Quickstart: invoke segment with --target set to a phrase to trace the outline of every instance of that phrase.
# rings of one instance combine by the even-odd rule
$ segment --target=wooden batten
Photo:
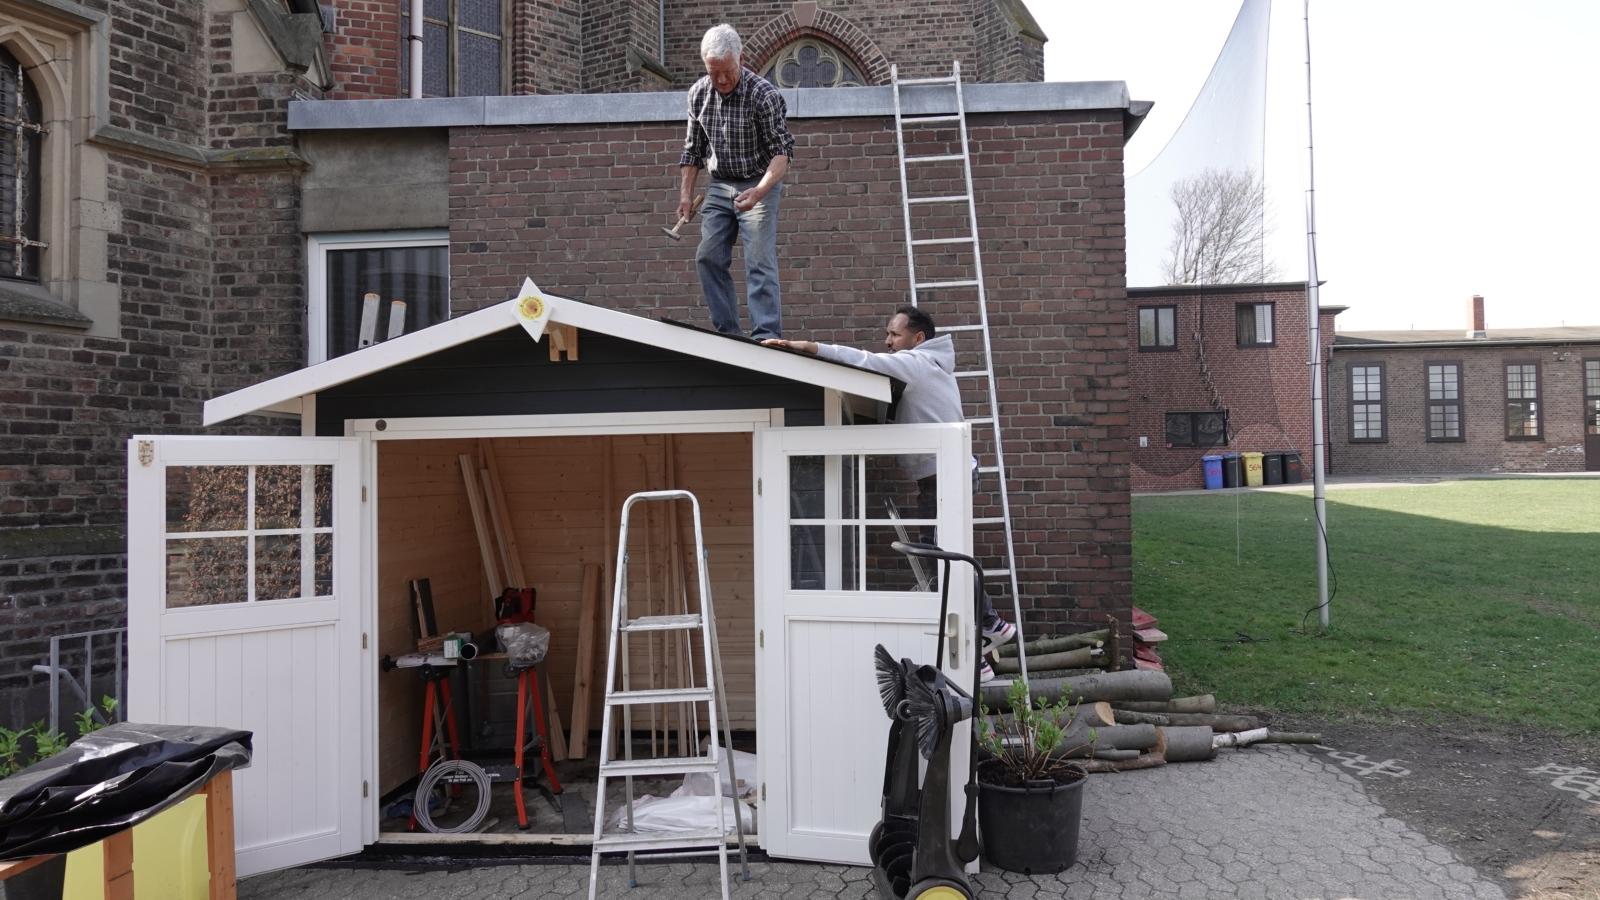
[[[755,728],[755,651],[751,434],[678,434],[673,451],[675,466],[665,467],[666,445],[662,435],[495,439],[492,444],[505,504],[500,521],[510,520],[509,540],[529,584],[538,590],[537,621],[553,633],[547,668],[565,722],[573,722],[574,676],[578,662],[585,566],[600,566],[602,575],[588,722],[598,730],[605,675],[605,628],[611,611],[617,519],[626,496],[672,482],[695,493],[701,505],[732,725],[736,729]],[[379,446],[379,652],[393,654],[412,650],[406,579],[431,578],[441,630],[488,631],[492,626],[484,567],[458,456],[480,451],[474,440],[383,441]],[[420,682],[411,672],[392,672],[379,675],[380,789],[387,791],[415,774],[421,698]],[[636,505],[631,526],[629,585],[635,616],[646,614],[647,596],[662,602],[668,519],[658,512],[653,531],[645,527],[647,505]],[[685,577],[694,582],[691,518],[685,503],[679,533]],[[631,669],[642,686],[651,662],[646,640],[632,642]],[[647,534],[659,545],[647,556],[654,571],[646,567]],[[663,667],[662,647],[656,646],[654,665]],[[641,730],[649,728],[647,717],[634,723]]]

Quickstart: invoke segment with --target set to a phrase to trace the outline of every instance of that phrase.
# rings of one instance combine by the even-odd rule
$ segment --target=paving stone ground
[[[1505,900],[1501,887],[1462,863],[1450,850],[1386,814],[1353,777],[1306,748],[1269,745],[1222,753],[1216,761],[1092,777],[1087,786],[1078,863],[1059,875],[1030,877],[990,870],[976,876],[980,897],[1130,899],[1152,897],[1200,900],[1215,898],[1402,900],[1413,898]],[[329,900],[513,900],[586,897],[587,865],[486,865],[422,871],[319,866],[245,879],[238,893],[243,900],[322,898]],[[750,883],[733,882],[734,898],[869,898],[873,893],[867,869],[782,862],[753,863]],[[712,862],[641,866],[640,889],[628,891],[623,866],[603,866],[600,897],[705,898],[717,896],[717,866]]]

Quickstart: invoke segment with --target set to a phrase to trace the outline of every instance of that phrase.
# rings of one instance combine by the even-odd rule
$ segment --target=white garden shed
[[[583,566],[611,566],[608,542],[623,500],[633,491],[671,486],[692,490],[702,503],[732,725],[755,733],[759,754],[758,843],[773,857],[866,864],[866,836],[878,817],[887,722],[877,696],[871,658],[874,645],[930,662],[939,604],[886,548],[896,531],[882,498],[909,496],[894,463],[907,454],[935,455],[943,484],[967,484],[971,426],[854,424],[884,422],[897,385],[881,374],[546,294],[527,281],[518,297],[211,400],[204,407],[207,427],[261,412],[300,417],[302,437],[135,436],[129,446],[129,716],[136,721],[226,726],[255,732],[255,762],[235,780],[240,875],[351,854],[382,838],[378,798],[416,774],[420,685],[379,673],[382,655],[412,650],[407,580],[430,577],[441,621],[478,631],[493,621],[457,456],[486,451],[496,456],[522,564],[539,595],[538,620],[553,631],[548,666],[564,720],[569,723]],[[973,663],[971,578],[951,578],[949,670],[969,680]],[[965,491],[941,491],[933,524],[945,548],[970,553],[972,497]],[[602,689],[595,689],[589,723],[598,731]],[[957,770],[967,764],[958,732]]]

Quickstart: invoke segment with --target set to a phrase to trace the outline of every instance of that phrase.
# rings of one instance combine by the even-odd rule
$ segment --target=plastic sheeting
[[[547,654],[550,641],[550,633],[546,628],[530,623],[513,623],[496,626],[496,639],[507,654],[509,666],[514,669],[523,669],[535,666],[542,662]]]
[[[247,766],[251,758],[251,732],[205,727],[121,723],[104,728],[78,739],[63,752],[0,781],[0,861],[41,854],[64,853],[88,845],[145,820],[191,796],[222,771]]]
[[[720,766],[716,777],[709,773],[692,773],[685,776],[683,783],[666,798],[647,795],[636,797],[633,805],[635,833],[653,833],[714,828],[717,824],[718,787],[720,783],[725,823],[731,828],[736,808],[744,818],[744,830],[748,834],[756,829],[754,810],[749,804],[728,796],[730,788],[726,766]],[[732,754],[735,776],[739,785],[738,798],[754,797],[758,755],[736,750],[726,751]],[[614,831],[623,827],[627,810],[623,806],[613,811],[608,819],[607,830]]]
[[[1262,176],[1267,88],[1267,54],[1270,35],[1271,0],[1243,0],[1240,11],[1210,74],[1184,120],[1160,154],[1146,168],[1128,177],[1126,186],[1127,278],[1128,286],[1153,286],[1168,283],[1162,270],[1172,241],[1176,214],[1172,196],[1173,186],[1209,171],[1250,172]]]

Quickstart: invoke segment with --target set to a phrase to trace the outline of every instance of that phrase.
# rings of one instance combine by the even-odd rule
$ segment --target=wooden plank
[[[0,882],[21,874],[54,858],[55,854],[43,854],[16,860],[0,862]]]
[[[374,343],[376,334],[378,306],[381,298],[377,293],[368,292],[363,295],[362,310],[359,325],[358,349],[368,347]]]
[[[104,900],[134,900],[134,882],[133,867],[134,851],[132,831],[129,827],[102,839]]]
[[[405,334],[405,321],[407,305],[405,301],[400,299],[396,299],[391,302],[388,323],[386,339],[393,339]]]
[[[480,442],[481,451],[485,461],[493,494],[497,498],[501,512],[500,522],[506,547],[507,565],[506,571],[509,580],[517,587],[530,587],[525,575],[519,547],[517,542],[514,525],[510,515],[510,507],[505,494],[499,466],[498,455],[491,441],[485,439]]]
[[[482,494],[486,503],[489,523],[494,539],[494,546],[500,569],[505,574],[508,587],[515,588],[528,587],[520,572],[513,572],[507,538],[508,515],[503,501],[494,489],[489,469],[483,466],[478,472]],[[517,569],[521,568],[519,561]]]
[[[208,900],[235,900],[237,889],[232,772],[224,769],[202,789],[206,799],[207,852],[210,877]]]
[[[584,568],[581,608],[577,636],[576,659],[571,710],[572,726],[569,744],[569,758],[586,759],[596,625],[600,600],[601,566],[587,563]]]
[[[498,480],[498,467],[492,441],[480,438],[479,447],[486,464],[480,471],[484,494],[490,513],[489,517],[503,571],[510,586],[521,588],[532,587],[527,582],[516,542],[508,505]],[[568,744],[558,705],[555,701],[554,685],[549,678],[541,676],[539,680],[543,695],[549,745],[552,758],[556,763],[568,759]],[[555,630],[551,628],[554,645]]]
[[[481,495],[476,466],[470,454],[459,454],[459,462],[468,499],[487,587],[492,598],[500,597],[506,587],[495,559],[492,537],[489,532],[489,526],[484,499]]]

